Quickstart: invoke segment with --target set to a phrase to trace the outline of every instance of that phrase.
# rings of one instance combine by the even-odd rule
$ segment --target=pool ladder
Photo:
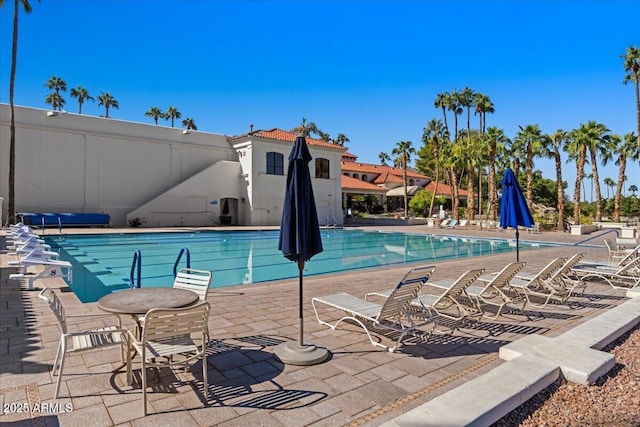
[[[137,250],[134,254],[130,274],[130,288],[141,288],[141,278],[142,258],[141,251]],[[186,253],[186,267],[190,269],[191,263],[190,256],[190,252],[188,248],[182,247],[180,251],[174,264],[173,271],[174,279],[177,275],[177,271],[178,265],[184,253]]]

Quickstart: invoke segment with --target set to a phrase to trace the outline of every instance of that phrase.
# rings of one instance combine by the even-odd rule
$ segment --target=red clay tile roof
[[[385,171],[380,175],[376,177],[373,182],[376,184],[383,184],[391,182],[392,183],[403,183],[403,178],[390,173],[389,171]]]
[[[297,136],[296,134],[281,129],[275,128],[270,130],[258,130],[253,132],[251,136],[290,142],[294,142]],[[308,145],[347,151],[345,147],[309,137],[305,137],[306,141]],[[244,134],[231,139],[235,139],[249,136],[249,134]]]
[[[448,185],[440,182],[438,184],[438,190],[436,196],[445,195],[451,196],[452,192],[452,188]],[[428,185],[425,186],[425,190],[433,194],[435,190],[435,181],[431,181]],[[468,197],[468,191],[463,189],[459,188],[458,191],[460,197]]]
[[[356,172],[360,173],[377,174],[382,174],[386,172],[392,175],[403,177],[403,170],[400,168],[378,165],[346,161],[341,161],[341,167],[342,171]],[[410,178],[429,179],[429,177],[422,175],[411,170],[407,170],[407,177]]]
[[[373,192],[377,192],[383,194],[387,192],[387,189],[364,181],[353,178],[348,176],[342,175],[341,178],[341,186],[343,191],[348,190],[352,191]]]
[[[357,156],[347,151],[342,155],[343,162],[344,161],[348,161],[355,162],[357,158]]]

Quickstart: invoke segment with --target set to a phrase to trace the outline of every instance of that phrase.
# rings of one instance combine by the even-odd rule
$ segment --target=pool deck
[[[272,356],[275,345],[298,339],[298,279],[211,289],[208,298],[212,308],[209,324],[212,341],[208,350],[209,388],[212,396],[206,404],[201,389],[201,369],[196,366],[186,373],[161,370],[161,382],[149,381],[150,414],[143,418],[140,385],[128,386],[116,347],[67,357],[59,400],[53,398],[55,385],[50,372],[60,334],[53,315],[35,291],[26,291],[8,276],[16,270],[7,266],[9,256],[0,252],[0,394],[3,405],[27,403],[27,411],[0,414],[0,423],[13,422],[17,425],[108,426],[113,425],[248,426],[376,426],[390,421],[505,363],[499,356],[500,347],[532,334],[554,338],[628,300],[626,291],[613,289],[608,284],[591,282],[584,297],[571,297],[572,305],[551,305],[542,310],[527,308],[524,315],[513,311],[495,320],[482,320],[449,334],[436,334],[405,338],[404,345],[392,353],[373,346],[359,327],[344,323],[335,331],[317,323],[311,304],[311,297],[342,291],[358,296],[395,285],[410,266],[383,267],[323,276],[309,276],[304,279],[304,322],[305,342],[328,348],[331,354],[329,361],[310,367],[283,365]],[[520,260],[528,262],[525,271],[535,272],[553,258],[586,251],[588,259],[607,259],[607,251],[599,237],[588,243],[599,246],[565,246],[520,252]],[[431,263],[437,267],[434,279],[455,278],[468,269],[481,267],[494,272],[516,259],[513,253]],[[512,230],[439,229],[423,226],[361,227],[415,233],[458,235],[507,239],[515,238]],[[100,312],[94,303],[82,304],[60,278],[37,281],[38,287],[54,287],[68,313]],[[520,232],[521,240],[575,243],[590,237],[553,232],[534,234]],[[152,229],[65,229],[62,233],[87,233],[159,231]],[[375,333],[385,343],[391,343],[393,336]],[[122,318],[127,327],[134,327],[130,319]],[[133,361],[139,379],[139,361]],[[47,230],[47,234],[58,235],[58,230]]]

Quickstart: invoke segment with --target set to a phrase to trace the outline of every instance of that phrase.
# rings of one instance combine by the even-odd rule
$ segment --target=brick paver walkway
[[[140,385],[128,386],[117,348],[69,356],[65,368],[60,399],[53,400],[54,384],[50,372],[60,334],[53,316],[36,292],[21,290],[18,283],[7,278],[14,269],[7,267],[8,255],[0,255],[0,395],[4,410],[0,422],[15,422],[19,425],[105,426],[114,425],[246,426],[251,425],[279,426],[378,425],[502,363],[496,355],[501,346],[528,334],[556,335],[622,301],[624,292],[599,283],[588,286],[585,297],[574,297],[572,305],[554,305],[541,310],[527,309],[524,314],[512,312],[496,320],[481,320],[450,334],[441,333],[407,338],[404,345],[392,353],[373,347],[359,327],[344,323],[335,331],[317,324],[310,302],[313,296],[342,291],[361,297],[368,291],[383,289],[395,284],[410,267],[386,267],[317,277],[306,277],[304,293],[305,341],[330,349],[331,357],[326,363],[308,367],[284,365],[273,357],[273,347],[286,340],[298,340],[298,295],[297,280],[211,289],[208,299],[212,306],[210,321],[209,380],[212,398],[206,403],[202,392],[201,369],[195,365],[189,372],[161,370],[159,382],[149,379],[150,415],[143,418]],[[494,272],[516,259],[514,253],[438,262],[434,279],[455,278],[467,269],[482,267]],[[527,272],[539,269],[552,258],[584,251],[590,259],[604,259],[608,253],[603,247],[563,247],[521,252],[520,259],[527,262]],[[37,284],[55,288],[68,313],[99,312],[95,304],[81,304],[61,279],[48,279]],[[513,231],[446,230],[414,226],[384,229],[420,233],[441,233],[513,239]],[[520,239],[576,242],[588,238],[560,233],[522,234]],[[384,343],[392,343],[393,335],[376,334]],[[135,378],[140,379],[139,365],[134,359]],[[130,327],[134,326],[130,319],[122,319]],[[602,239],[595,239],[591,243],[600,244]]]

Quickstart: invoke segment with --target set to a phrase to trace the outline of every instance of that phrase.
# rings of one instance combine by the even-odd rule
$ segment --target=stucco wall
[[[126,225],[125,217],[127,213],[214,163],[223,160],[235,160],[235,153],[224,135],[198,132],[183,134],[182,129],[128,122],[62,112],[55,116],[47,116],[47,110],[21,107],[16,107],[16,165],[15,194],[16,212],[100,212],[110,214],[113,225]],[[8,104],[0,104],[0,197],[7,199],[10,137]]]

